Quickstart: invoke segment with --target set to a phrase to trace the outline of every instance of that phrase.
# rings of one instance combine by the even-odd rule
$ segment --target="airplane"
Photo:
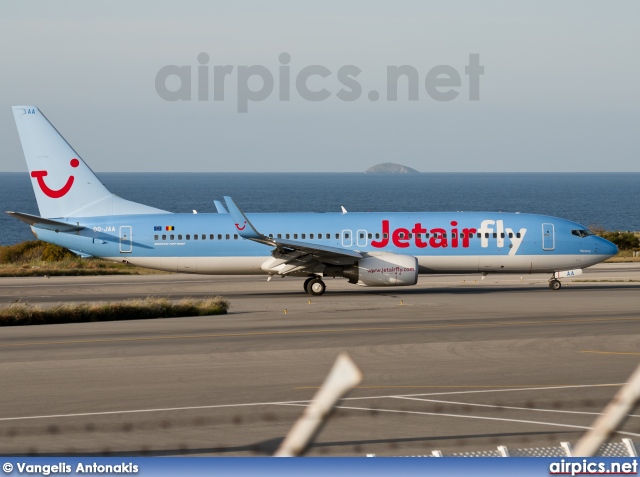
[[[31,226],[32,233],[40,240],[62,246],[83,257],[96,257],[164,271],[219,275],[249,275],[305,277],[304,290],[315,297],[325,293],[325,277],[343,277],[353,284],[367,287],[416,285],[419,275],[438,274],[507,273],[550,273],[549,287],[555,291],[561,288],[561,278],[577,276],[586,268],[617,254],[617,247],[580,224],[556,217],[519,213],[482,212],[397,212],[353,213],[346,210],[334,213],[243,213],[230,197],[224,197],[225,204],[215,200],[216,213],[173,213],[123,199],[110,192],[36,106],[14,106],[13,112],[41,216],[15,212],[6,212]]]

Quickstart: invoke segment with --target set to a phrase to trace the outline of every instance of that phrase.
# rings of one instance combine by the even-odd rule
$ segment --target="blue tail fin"
[[[162,210],[125,200],[109,192],[86,164],[41,112],[34,106],[13,106],[13,112],[33,186],[41,216],[49,218],[101,216],[135,214],[169,213]]]

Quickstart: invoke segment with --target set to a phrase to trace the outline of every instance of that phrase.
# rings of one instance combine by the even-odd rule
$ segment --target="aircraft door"
[[[132,226],[120,226],[120,237],[119,235],[120,240],[119,244],[121,253],[132,253]]]
[[[352,235],[352,231],[350,230],[343,230],[342,233],[342,245],[345,247],[351,247],[353,242]]]
[[[549,223],[542,224],[543,246],[543,250],[548,251],[554,250],[555,246],[554,225]]]
[[[366,247],[368,242],[367,235],[367,231],[362,229],[357,231],[356,240],[357,246],[360,247]]]

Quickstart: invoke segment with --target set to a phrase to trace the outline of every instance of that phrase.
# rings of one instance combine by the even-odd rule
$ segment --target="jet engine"
[[[351,283],[363,286],[405,286],[416,285],[418,278],[418,266],[417,259],[413,256],[382,252],[384,253],[369,254],[364,258],[358,261],[353,265],[343,269],[342,274]]]

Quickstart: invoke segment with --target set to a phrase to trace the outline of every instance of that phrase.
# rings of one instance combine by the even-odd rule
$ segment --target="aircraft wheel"
[[[305,280],[303,287],[306,293],[309,293],[308,286],[310,281],[317,277],[310,277]]]
[[[549,285],[550,289],[555,290],[560,290],[561,286],[562,286],[560,281],[556,279],[554,279],[549,281]]]
[[[326,286],[323,281],[319,278],[314,278],[307,284],[307,291],[310,295],[317,296],[323,295],[326,289]]]

